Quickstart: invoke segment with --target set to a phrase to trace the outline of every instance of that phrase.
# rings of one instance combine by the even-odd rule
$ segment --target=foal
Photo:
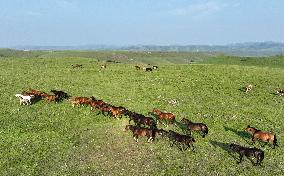
[[[195,123],[185,118],[184,118],[180,121],[184,124],[188,126],[187,127],[190,132],[190,135],[192,131],[197,131],[201,132],[202,137],[204,138],[208,133],[208,128],[206,124],[200,123]]]
[[[262,149],[254,148],[249,148],[245,147],[235,144],[230,144],[229,147],[232,151],[239,153],[239,161],[237,162],[238,164],[242,162],[243,158],[243,156],[245,156],[251,161],[253,165],[261,165],[261,163],[264,158],[264,151],[260,150]],[[250,157],[252,156],[256,158],[256,163],[254,163],[254,162]]]
[[[276,135],[271,133],[262,131],[257,129],[253,127],[251,127],[248,125],[246,129],[245,127],[245,131],[251,134],[252,135],[252,139],[253,143],[254,143],[256,139],[266,142],[268,142],[272,144],[274,149],[276,145],[277,146],[278,146],[277,141]]]

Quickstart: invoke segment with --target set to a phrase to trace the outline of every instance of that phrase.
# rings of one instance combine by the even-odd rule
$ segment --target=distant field
[[[284,134],[284,110],[283,106],[284,98],[275,94],[276,88],[284,87],[284,57],[254,58],[243,58],[205,54],[201,56],[190,53],[147,53],[101,52],[95,56],[89,56],[75,55],[76,51],[61,51],[50,54],[45,51],[32,52],[24,56],[18,53],[4,53],[0,51],[0,88],[1,92],[0,107],[0,132],[1,136],[0,147],[0,175],[284,175]],[[145,138],[141,138],[138,143],[134,141],[130,132],[122,132],[128,121],[125,117],[119,120],[108,118],[90,111],[90,107],[73,108],[69,102],[65,101],[59,104],[49,103],[43,100],[29,106],[20,106],[18,100],[14,95],[30,88],[36,89],[48,92],[52,89],[64,90],[74,96],[94,96],[114,105],[120,105],[145,115],[155,107],[176,114],[178,120],[184,117],[207,124],[209,128],[209,135],[203,138],[196,133],[192,134],[196,137],[195,152],[189,150],[182,152],[175,147],[169,147],[169,142],[165,139],[160,138],[152,143],[147,143]],[[280,147],[273,149],[268,145],[262,147],[258,142],[254,146],[265,150],[265,157],[262,167],[254,167],[247,158],[240,164],[235,164],[239,155],[228,152],[221,147],[231,142],[253,147],[247,135],[238,135],[248,125],[267,131],[276,132]],[[134,67],[137,63],[145,65],[149,63],[158,65],[159,69],[152,72],[137,71]],[[240,89],[249,83],[256,85],[252,91],[246,94]],[[107,63],[107,69],[101,70],[100,65],[110,59],[121,63]],[[183,132],[177,127],[166,127],[159,123],[159,128]],[[84,68],[72,69],[71,64],[82,64]],[[178,103],[173,107],[170,100],[174,100]],[[192,59],[194,64],[188,64],[188,59]]]

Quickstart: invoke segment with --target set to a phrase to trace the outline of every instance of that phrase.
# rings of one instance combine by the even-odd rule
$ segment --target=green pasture
[[[0,56],[0,175],[284,175],[284,98],[276,94],[276,89],[284,86],[284,57],[258,58],[241,58],[218,55],[214,55],[215,60],[203,58],[190,65],[179,60],[190,57],[186,55],[175,57],[175,53],[168,53],[166,57],[178,58],[176,62],[163,60],[163,54],[146,57],[140,57],[132,53],[135,62],[107,63],[107,68],[103,70],[99,66],[109,58],[73,56],[43,57],[42,52],[40,57]],[[111,104],[125,107],[132,111],[147,115],[154,107],[177,115],[177,121],[184,117],[196,122],[202,122],[207,124],[209,128],[209,135],[203,139],[198,133],[194,133],[196,150],[179,151],[177,147],[170,147],[168,139],[159,137],[152,143],[147,143],[146,138],[140,138],[137,144],[130,133],[122,131],[128,123],[128,118],[116,119],[109,118],[91,111],[89,107],[73,108],[69,100],[61,103],[49,103],[44,100],[39,101],[29,106],[21,106],[18,99],[14,95],[30,88],[48,92],[52,89],[62,90],[74,96],[94,96]],[[236,164],[238,155],[227,150],[227,143],[235,143],[249,147],[258,147],[265,151],[265,158],[261,166],[253,166],[246,158],[242,164]],[[242,131],[248,124],[259,129],[276,133],[280,146],[273,150],[269,144],[264,146],[258,142],[252,146],[249,136]],[[145,65],[149,62],[160,67],[152,72],[137,71],[134,66],[138,63]],[[159,123],[158,128],[169,129],[182,133],[180,126],[165,126]],[[251,92],[245,93],[242,88],[249,83],[254,86]],[[82,64],[83,68],[72,68],[71,64]],[[151,62],[151,57],[158,58],[155,62]]]

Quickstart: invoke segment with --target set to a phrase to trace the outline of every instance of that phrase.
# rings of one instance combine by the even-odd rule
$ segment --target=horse
[[[31,105],[31,99],[35,97],[34,95],[28,95],[16,94],[14,95],[20,99],[20,105],[24,104],[29,105]]]
[[[246,94],[247,92],[252,90],[253,86],[250,84],[246,86],[245,89]]]
[[[137,126],[145,125],[144,126],[148,125],[151,128],[157,128],[157,125],[154,119],[150,117],[147,117],[141,114],[135,112],[127,111],[126,110],[125,115],[127,115],[129,118],[129,125],[132,120]]]
[[[60,100],[67,99],[70,97],[68,94],[62,91],[54,90],[49,91],[55,94],[53,95],[56,95]]]
[[[84,105],[89,105],[89,104],[91,100],[91,98],[87,97],[75,97],[73,98],[72,98],[71,102],[73,107],[78,106],[78,107],[83,104]]]
[[[180,121],[184,124],[188,126],[187,127],[190,132],[190,135],[192,131],[199,131],[201,134],[203,138],[208,134],[208,128],[206,124],[200,123],[195,123],[185,118],[184,118]]]
[[[45,99],[49,102],[55,101],[53,102],[57,103],[61,100],[60,99],[57,95],[47,95],[49,94],[45,95]]]
[[[277,92],[280,96],[284,96],[284,89],[278,89]]]
[[[239,161],[236,163],[240,164],[242,162],[243,158],[243,156],[246,156],[252,163],[252,164],[256,166],[257,165],[261,165],[261,163],[264,158],[264,151],[260,150],[262,149],[255,148],[251,148],[245,147],[235,144],[234,145],[233,143],[229,145],[229,148],[233,151],[238,153],[239,155]],[[254,162],[250,157],[252,156],[256,158],[256,163],[254,163]]]
[[[274,149],[276,147],[274,146],[278,146],[277,141],[276,134],[274,134],[267,132],[262,131],[257,129],[253,127],[251,127],[248,125],[246,129],[245,127],[245,131],[252,135],[252,142],[254,143],[257,138],[258,140],[271,143],[273,146]]]
[[[102,64],[104,65],[101,65],[101,69],[106,69],[106,64]]]
[[[136,67],[135,65],[136,70],[141,70],[141,67],[136,65]]]
[[[148,67],[144,70],[146,70],[146,72],[154,70],[153,69]]]
[[[128,131],[128,130],[132,131],[134,140],[137,142],[138,142],[138,137],[141,136],[141,137],[145,136],[147,137],[147,141],[149,142],[153,142],[155,138],[156,134],[156,133],[155,129],[146,128],[130,125],[126,125],[125,129],[124,130],[124,131]]]
[[[99,114],[102,113],[105,117],[106,115],[105,114],[106,112],[108,117],[110,113],[110,109],[111,105],[107,104],[103,104],[101,105],[97,105],[96,107],[99,111],[98,115]]]
[[[184,135],[177,133],[171,130],[168,130],[170,131],[166,134],[170,141],[172,141],[171,147],[175,144],[181,151],[185,150],[184,151],[188,149],[186,148],[192,147],[192,151],[194,151],[195,147],[194,149],[193,142],[195,142],[195,140],[192,136]],[[186,147],[184,150],[183,146],[187,146]],[[178,145],[181,144],[181,147]]]
[[[84,66],[81,64],[74,64],[76,65],[71,65],[73,69],[74,68],[82,68]]]
[[[114,118],[118,118],[116,117],[122,118],[122,115],[124,115],[126,110],[127,109],[121,106],[118,107],[112,106],[109,107],[109,112],[111,113]]]
[[[175,121],[175,115],[171,113],[161,112],[159,109],[155,108],[154,108],[152,112],[156,115],[158,116],[158,120],[165,120],[171,124],[173,124]]]
[[[92,97],[90,98],[93,100],[89,101],[89,105],[91,106],[91,110],[95,109],[93,108],[99,108],[97,107],[102,106],[106,104],[103,100],[94,100],[94,98]]]

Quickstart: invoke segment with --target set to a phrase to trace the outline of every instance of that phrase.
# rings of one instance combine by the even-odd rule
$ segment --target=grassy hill
[[[76,51],[69,52],[56,52],[49,55],[46,51],[40,51],[37,56],[27,57],[7,55],[0,58],[0,89],[1,93],[0,106],[0,132],[1,136],[0,147],[0,175],[151,175],[283,175],[284,147],[283,149],[284,111],[283,106],[284,98],[274,94],[277,87],[284,87],[284,59],[280,57],[262,58],[243,58],[223,56],[218,56],[214,59],[203,58],[194,64],[175,64],[188,57],[187,53],[152,53],[124,54],[138,62],[108,63],[107,69],[101,70],[99,65],[107,61],[113,52],[100,52],[101,57],[85,56],[76,56]],[[145,138],[141,138],[138,143],[134,141],[130,132],[123,132],[124,127],[128,123],[128,119],[111,119],[90,111],[90,107],[73,108],[68,100],[58,104],[40,101],[30,106],[20,106],[18,100],[14,95],[30,88],[37,89],[48,92],[52,89],[64,90],[74,96],[94,96],[114,105],[124,106],[133,111],[146,114],[154,108],[158,108],[176,114],[177,120],[186,117],[194,121],[206,123],[209,128],[209,135],[204,138],[194,132],[196,152],[189,151],[181,152],[175,147],[169,147],[168,140],[160,138],[152,143],[147,143]],[[263,147],[257,142],[254,146],[265,150],[265,157],[262,167],[254,167],[247,158],[242,164],[235,164],[239,155],[228,152],[224,146],[232,142],[251,147],[250,138],[241,131],[248,125],[267,131],[276,132],[280,147],[273,149],[268,145]],[[152,72],[137,71],[133,66],[137,63],[148,63],[157,64],[160,60],[159,69]],[[246,94],[240,89],[247,84],[256,85],[252,91]],[[183,132],[180,128],[174,126],[166,127],[159,123],[158,128]],[[71,64],[84,64],[82,69],[72,69]],[[176,105],[170,104],[172,100],[177,101]],[[117,61],[123,60],[119,56]],[[171,60],[178,58],[176,62]]]

